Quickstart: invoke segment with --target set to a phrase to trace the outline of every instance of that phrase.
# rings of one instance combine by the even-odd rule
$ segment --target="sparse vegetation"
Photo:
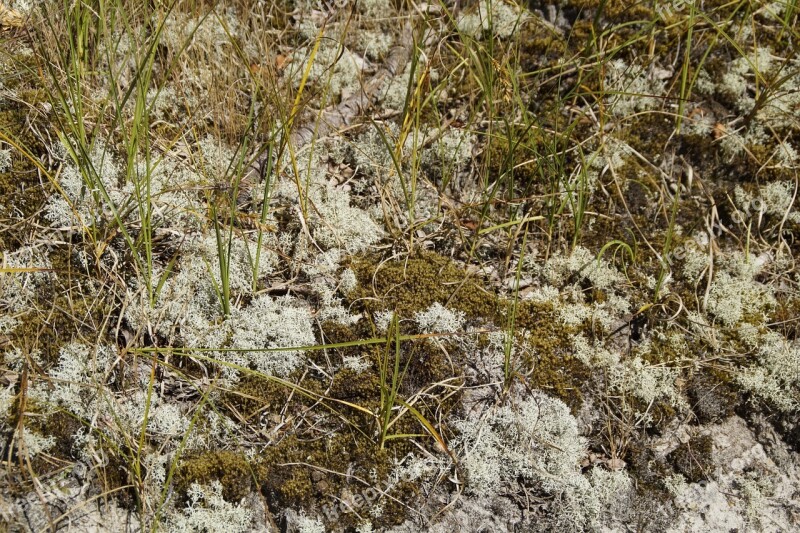
[[[800,336],[800,200],[800,14],[796,0],[634,2],[627,0],[407,2],[220,1],[0,0],[0,435],[2,439],[0,530],[236,531],[601,531],[792,530],[800,528]]]

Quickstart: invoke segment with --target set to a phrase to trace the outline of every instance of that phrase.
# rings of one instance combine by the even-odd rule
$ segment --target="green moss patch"
[[[357,302],[363,309],[373,314],[385,310],[394,310],[401,319],[414,317],[414,313],[427,310],[433,303],[437,302],[449,308],[464,312],[468,318],[491,321],[499,316],[498,297],[480,285],[479,280],[469,277],[450,259],[432,252],[420,251],[404,260],[394,260],[382,263],[375,257],[367,257],[354,261],[351,267],[355,271],[359,286],[349,298],[352,302]]]

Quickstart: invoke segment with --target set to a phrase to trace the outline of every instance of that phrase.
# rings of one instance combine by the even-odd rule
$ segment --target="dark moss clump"
[[[81,420],[67,412],[59,411],[47,417],[45,423],[43,424],[44,434],[53,436],[56,440],[55,447],[48,452],[60,458],[68,460],[73,458],[73,442],[77,434],[84,426]]]
[[[107,493],[113,492],[116,500],[121,507],[127,509],[135,509],[139,506],[140,502],[138,494],[135,488],[136,484],[129,467],[130,463],[130,457],[126,457],[114,452],[107,451],[108,455],[108,462],[102,469],[100,473],[101,480],[103,484],[103,491]]]
[[[225,394],[225,401],[238,411],[239,415],[248,420],[258,416],[262,412],[276,412],[288,401],[291,391],[285,386],[278,384],[271,380],[255,375],[245,375],[233,390]]]
[[[800,412],[784,412],[775,422],[775,427],[777,431],[782,437],[785,442],[789,447],[797,452],[800,452]]]
[[[559,322],[552,305],[526,301],[519,304],[515,325],[526,330],[525,342],[531,348],[531,360],[527,362],[532,371],[529,382],[532,387],[543,391],[564,401],[575,414],[582,406],[584,397],[583,389],[591,383],[591,369],[571,355],[572,338],[577,332],[577,328],[565,327]]]
[[[595,0],[569,0],[564,4],[570,8],[577,9],[593,17],[597,14],[597,9],[603,8],[601,15],[608,20],[618,22],[625,22],[637,20],[649,20],[653,18],[654,14],[652,10],[644,3],[632,0],[605,1]]]
[[[252,464],[241,454],[230,451],[221,450],[208,452],[188,457],[181,461],[176,476],[176,487],[180,495],[184,495],[193,482],[206,485],[216,480],[220,482],[223,488],[223,497],[228,501],[239,501],[251,492],[259,479],[263,479],[263,472],[257,464]]]
[[[86,295],[92,288],[80,289],[80,280],[72,280],[72,287],[64,290],[61,278],[70,279],[70,274],[58,271],[59,280],[37,289],[37,300],[30,312],[24,315],[19,324],[9,336],[14,345],[30,353],[38,351],[42,359],[48,364],[58,362],[60,348],[82,334],[92,338],[97,338],[107,342],[106,335],[103,325],[107,323],[107,317],[113,313],[115,303],[112,296],[105,294],[98,294],[92,297]]]
[[[665,498],[668,498],[667,492],[662,485],[662,480],[673,473],[673,472],[666,460],[656,454],[646,437],[640,437],[635,440],[627,447],[624,459],[629,467],[629,471],[633,477],[637,480],[639,486],[649,492],[662,493]]]
[[[631,120],[630,125],[629,134],[625,136],[625,140],[628,144],[639,152],[650,155],[657,163],[663,156],[665,147],[669,145],[670,137],[674,131],[675,123],[673,117],[666,117],[659,113],[645,113],[637,116]]]
[[[49,184],[41,182],[38,170],[35,164],[18,150],[0,142],[0,148],[11,148],[12,167],[0,175],[0,218],[12,217],[30,217],[40,209],[46,198]],[[34,157],[39,157],[44,151],[44,147],[29,125],[33,108],[24,102],[36,103],[44,98],[36,91],[22,91],[15,100],[6,99],[0,111],[0,130],[10,137],[16,143]],[[19,238],[25,233],[11,231],[0,234],[0,248],[7,250],[13,250],[21,244]]]
[[[38,309],[26,315],[10,336],[15,345],[30,353],[38,350],[45,361],[49,363],[57,363],[60,348],[74,338],[79,330],[79,324],[76,320],[77,312],[74,316],[68,311],[69,307],[62,307],[69,304],[63,297],[54,302],[53,309]]]
[[[712,453],[713,449],[713,439],[708,435],[704,435],[691,438],[688,442],[681,444],[678,448],[668,455],[668,459],[676,471],[684,475],[688,481],[694,483],[708,479],[713,472],[714,468]]]
[[[800,298],[792,296],[787,297],[779,297],[777,306],[772,315],[772,321],[781,325],[781,331],[786,338],[791,341],[800,339],[800,324],[796,319],[800,314]]]
[[[326,505],[334,506],[348,493],[355,495],[364,491],[368,487],[355,479],[367,480],[379,487],[387,479],[395,452],[386,449],[382,450],[373,442],[360,435],[349,435],[345,432],[340,432],[334,436],[316,438],[307,440],[292,434],[274,447],[267,448],[259,460],[268,473],[261,484],[261,490],[267,500],[271,510],[276,513],[287,508],[321,508]],[[391,525],[403,522],[408,509],[390,504],[392,499],[381,499],[385,503],[381,516],[377,518],[382,524]],[[397,486],[392,489],[392,496],[402,501],[407,501],[415,495],[409,492],[409,487]],[[339,516],[336,525],[340,527],[355,526],[357,517],[348,513]]]
[[[420,251],[405,260],[398,260],[381,263],[374,256],[355,261],[351,266],[357,275],[359,286],[348,299],[372,314],[388,309],[396,311],[400,318],[410,318],[417,312],[424,311],[436,302],[465,313],[468,318],[488,320],[499,318],[498,297],[482,287],[478,280],[468,277],[451,259],[432,252]]]
[[[669,402],[663,401],[658,401],[653,403],[649,410],[649,413],[652,419],[650,431],[656,433],[660,433],[664,431],[676,417],[677,413],[673,406]],[[641,405],[641,410],[643,411],[647,409],[647,405]]]
[[[551,352],[539,356],[534,366],[534,373],[531,377],[531,383],[532,387],[546,392],[551,395],[564,401],[574,414],[583,406],[584,396],[582,386],[586,385],[591,377],[590,369],[580,361],[570,356],[557,357]]]
[[[552,64],[564,56],[568,45],[562,36],[537,20],[533,20],[521,27],[518,40],[519,46],[519,56],[520,66],[523,72],[529,72]]]
[[[707,373],[698,373],[690,380],[687,389],[692,408],[700,423],[712,423],[731,416],[741,401],[741,396],[734,387],[725,380],[717,376]]]
[[[226,500],[235,501],[257,488],[265,497],[271,511],[276,514],[288,508],[320,508],[324,505],[336,506],[345,494],[361,494],[367,487],[354,479],[368,480],[374,486],[383,485],[393,464],[392,457],[401,457],[416,448],[408,437],[391,441],[381,450],[374,437],[376,429],[374,417],[343,403],[347,402],[372,411],[377,410],[380,400],[380,385],[376,370],[360,372],[343,369],[334,374],[332,383],[322,377],[306,377],[299,385],[327,398],[320,404],[267,379],[254,376],[245,377],[225,398],[241,417],[249,420],[255,425],[265,418],[269,427],[263,431],[274,443],[267,446],[259,456],[251,461],[233,452],[210,452],[185,459],[180,465],[176,479],[176,489],[182,496],[193,482],[206,484],[215,479],[222,483]],[[405,520],[408,508],[389,499],[383,499],[381,523],[396,524]],[[400,417],[391,432],[409,434],[422,432],[418,420],[410,416]],[[347,327],[327,328],[326,342],[340,342],[350,334]],[[313,428],[290,428],[295,422],[308,415],[306,408],[313,404],[315,414]],[[411,487],[398,487],[392,488],[392,496],[407,504],[415,495]],[[341,514],[337,526],[355,526],[356,517],[351,514]],[[270,414],[284,409],[286,425],[278,425]],[[345,350],[381,350],[382,346],[349,347]],[[339,350],[329,350],[329,357],[338,364]],[[329,417],[322,404],[331,407],[339,415]],[[423,409],[426,416],[434,416]]]
[[[453,386],[457,383],[452,378],[461,376],[461,369],[469,363],[464,359],[472,354],[463,354],[445,338],[435,340],[427,339],[401,342],[400,359],[400,368],[405,369],[400,388],[400,397],[407,397],[427,388],[431,394],[436,394],[436,388],[430,389],[431,385],[446,380]],[[361,373],[345,368],[336,372],[325,394],[328,398],[352,403],[376,412],[380,405],[381,382],[378,367],[379,363],[386,355],[386,349],[390,350],[389,357],[392,362],[394,346],[379,344],[354,346],[330,351],[328,357],[358,356],[371,363],[371,367]],[[331,323],[323,324],[324,337],[328,343],[339,343],[368,338],[374,334],[365,320],[350,327]],[[417,405],[422,414],[431,421],[457,407],[461,399],[461,392],[453,394],[448,391],[447,399],[437,404]],[[375,428],[375,419],[360,410],[337,405],[337,409],[346,414],[349,420],[363,427]],[[421,430],[419,423],[412,415],[400,419],[395,427],[397,433],[418,434]],[[408,443],[401,440],[393,444],[394,449],[404,448]],[[391,363],[387,379],[391,380]]]

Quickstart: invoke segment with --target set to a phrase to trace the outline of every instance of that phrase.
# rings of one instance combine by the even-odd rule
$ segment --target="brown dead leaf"
[[[281,54],[277,54],[275,61],[276,67],[279,71],[284,69],[288,64],[292,62],[292,57]]]

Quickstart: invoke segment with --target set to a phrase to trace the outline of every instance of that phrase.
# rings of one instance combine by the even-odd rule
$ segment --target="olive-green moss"
[[[668,459],[677,471],[685,476],[689,482],[695,483],[709,478],[714,471],[714,466],[712,454],[713,448],[713,440],[711,436],[707,435],[694,437],[682,444],[675,450],[668,455]]]
[[[656,501],[663,502],[670,500],[671,496],[664,484],[664,479],[675,473],[663,456],[658,456],[646,438],[641,436],[634,438],[625,449],[623,458],[628,466],[627,472],[635,479],[638,494],[647,494]]]
[[[675,127],[674,117],[664,115],[660,113],[645,113],[637,115],[629,121],[629,128],[626,132],[624,139],[631,147],[641,153],[645,153],[655,158],[657,163],[664,154],[664,149],[669,143]]]
[[[264,470],[260,468],[258,462],[250,462],[240,453],[223,450],[202,453],[184,458],[180,463],[176,473],[175,483],[179,494],[184,495],[193,482],[206,485],[214,481],[219,481],[223,488],[223,497],[229,501],[238,501],[247,496],[265,476]]]
[[[630,472],[638,479],[649,483],[652,483],[670,474],[670,469],[663,461],[657,458],[655,451],[651,449],[643,438],[639,438],[630,443],[626,448],[624,459],[630,468]]]
[[[19,324],[9,336],[14,345],[30,353],[37,351],[46,363],[57,363],[61,347],[77,338],[80,333],[91,333],[92,338],[105,338],[105,333],[96,329],[103,324],[105,318],[110,311],[111,302],[99,301],[81,297],[58,296],[48,304],[42,303],[36,304],[40,307],[26,314]]]
[[[387,481],[393,462],[392,457],[403,455],[387,449],[381,450],[375,443],[359,435],[351,435],[346,430],[313,438],[303,438],[296,435],[289,436],[276,446],[267,448],[258,460],[268,472],[260,487],[273,512],[288,508],[320,508],[324,505],[335,505],[345,492],[355,494],[364,491],[368,486],[355,480],[354,476],[379,486]],[[381,515],[376,518],[381,524],[391,525],[401,523],[407,515],[407,509],[396,505],[389,499],[383,499]],[[403,502],[410,502],[415,494],[411,487],[400,485],[391,490],[391,496]],[[339,527],[355,526],[357,518],[350,514],[342,514],[335,525]]]
[[[412,318],[416,312],[424,311],[436,302],[465,313],[468,318],[478,318],[492,322],[499,317],[498,298],[493,292],[482,287],[477,278],[470,277],[450,259],[432,252],[420,251],[404,260],[395,260],[382,263],[375,257],[369,256],[354,260],[350,266],[356,274],[359,284],[348,299],[372,314],[385,310],[394,310],[401,319]]]
[[[654,14],[651,8],[645,3],[634,0],[603,1],[599,0],[569,0],[563,4],[569,8],[577,9],[585,12],[592,17],[594,17],[598,9],[603,8],[602,15],[604,19],[619,22],[625,22],[639,20],[649,20],[653,18]]]
[[[579,328],[567,327],[561,324],[551,304],[526,301],[519,303],[515,325],[526,330],[525,340],[532,355],[529,383],[532,388],[541,390],[564,401],[575,414],[583,404],[585,389],[591,385],[591,369],[571,355],[572,339]]]
[[[225,403],[254,425],[259,423],[258,417],[264,415],[270,440],[275,440],[250,462],[230,451],[223,457],[217,452],[196,456],[181,463],[178,490],[182,493],[194,481],[206,483],[212,479],[220,479],[224,487],[229,484],[242,487],[242,492],[258,487],[266,498],[271,510],[276,513],[287,508],[319,508],[323,505],[334,505],[347,491],[355,495],[368,488],[344,474],[349,473],[378,486],[386,481],[394,464],[393,459],[417,450],[411,438],[391,440],[382,451],[377,444],[377,419],[361,409],[376,412],[380,405],[380,380],[376,364],[386,348],[385,344],[352,346],[309,352],[308,358],[321,368],[339,367],[332,377],[316,373],[300,373],[289,378],[304,388],[326,398],[319,403],[268,379],[256,376],[243,377],[233,390],[225,394]],[[453,377],[454,371],[440,348],[424,340],[402,342],[402,367],[409,363],[399,394],[405,397],[442,379]],[[349,325],[326,322],[322,324],[322,340],[329,345],[372,338],[375,334],[369,319]],[[413,484],[401,484],[392,489],[391,495],[403,504],[384,498],[379,519],[382,524],[399,524],[407,517],[408,507],[417,496]],[[270,429],[277,427],[270,415],[283,411],[287,427],[306,416],[310,406],[315,414],[315,428],[300,426],[291,431],[278,428],[274,434]],[[396,421],[390,433],[426,434],[416,417],[408,414]],[[424,416],[436,421],[435,412],[445,413],[457,407],[460,395],[451,396],[443,405],[417,405]],[[341,367],[343,357],[364,357],[369,363],[365,371],[359,372]],[[336,525],[340,527],[356,526],[355,515],[342,515]],[[233,476],[220,478],[228,464]]]
[[[400,368],[405,370],[399,390],[401,397],[408,397],[439,382],[449,380],[450,385],[458,385],[452,378],[459,378],[470,354],[464,354],[444,337],[435,342],[426,338],[401,342]],[[340,364],[342,358],[346,356],[363,358],[370,366],[366,371],[358,372],[344,368],[335,373],[326,394],[328,398],[349,402],[374,411],[379,408],[381,399],[380,394],[381,383],[378,369],[379,361],[386,356],[387,344],[353,346],[342,349],[329,350],[328,357],[334,358],[336,365]],[[371,337],[371,329],[367,320],[352,326],[346,326],[329,322],[323,323],[323,334],[327,343],[342,343]],[[436,406],[426,405],[418,406],[423,415],[431,419],[435,418],[435,412],[441,415],[458,407],[462,394],[448,394],[448,400]],[[359,421],[364,426],[373,428],[376,420],[359,410],[338,406],[353,421]],[[422,428],[413,416],[409,415],[399,420],[396,433],[419,433]],[[392,379],[390,364],[388,380]],[[393,350],[388,355],[393,358]],[[321,361],[316,364],[325,364]]]
[[[800,314],[800,297],[792,295],[779,295],[777,298],[777,305],[770,318],[771,322],[781,324],[781,330],[788,340],[795,340],[800,339],[800,324],[796,319]]]
[[[30,217],[40,209],[44,202],[50,189],[49,183],[39,173],[36,165],[26,156],[16,148],[7,146],[2,142],[4,148],[11,148],[12,167],[4,172],[0,172],[0,219],[7,218]],[[0,130],[20,147],[36,158],[42,155],[44,147],[39,138],[34,134],[29,122],[34,117],[31,105],[35,106],[44,96],[38,91],[21,91],[15,100],[4,99],[0,108]],[[16,249],[20,244],[25,232],[13,231],[0,232],[0,249],[8,251]]]
[[[98,471],[98,475],[102,484],[102,490],[106,493],[113,493],[116,501],[122,508],[134,510],[140,507],[141,502],[135,486],[135,480],[130,468],[132,454],[126,457],[105,448],[107,461],[104,467]]]
[[[648,428],[648,434],[661,434],[664,430],[668,428],[679,414],[669,401],[659,399],[649,404],[644,403],[638,398],[626,398],[633,409],[639,412],[647,412],[651,419]]]
[[[519,45],[519,66],[523,72],[530,72],[553,64],[565,55],[567,44],[563,37],[552,29],[537,21],[533,21],[522,26],[516,40]]]
[[[266,378],[251,374],[242,377],[233,390],[225,393],[225,402],[233,406],[239,414],[248,421],[262,412],[274,412],[280,410],[288,400],[292,391],[286,387]]]
[[[75,436],[84,428],[84,423],[77,417],[67,412],[59,411],[47,417],[43,425],[43,434],[49,435],[54,437],[56,441],[54,447],[47,452],[61,459],[68,460],[73,458],[73,448]]]

